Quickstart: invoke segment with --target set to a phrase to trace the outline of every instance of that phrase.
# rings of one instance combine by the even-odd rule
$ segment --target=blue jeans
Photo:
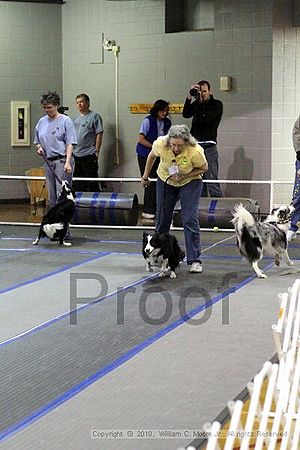
[[[300,220],[300,174],[299,176],[298,172],[300,169],[300,161],[296,160],[295,167],[295,177],[293,193],[293,199],[292,203],[295,208],[295,210],[292,216],[290,230],[295,231],[299,230],[298,229],[297,222],[299,222]]]
[[[201,194],[203,185],[202,180],[193,180],[181,187],[175,187],[163,182],[159,177],[157,180],[156,193],[157,197],[156,224],[156,231],[163,234],[169,233],[172,221],[174,208],[178,198],[181,202],[181,210],[182,224],[184,229],[185,245],[186,249],[187,263],[190,264],[196,261],[200,261],[201,250],[199,220],[198,215],[199,201]]]
[[[203,180],[218,180],[218,151],[216,145],[212,144],[211,146],[204,148],[205,157],[206,157],[208,165],[208,171],[203,174]],[[223,197],[222,191],[221,191],[219,183],[204,183],[203,186],[202,197],[208,197],[208,192],[211,197]]]

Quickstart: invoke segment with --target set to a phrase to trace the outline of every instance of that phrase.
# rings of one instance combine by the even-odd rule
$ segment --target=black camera
[[[58,112],[61,114],[63,114],[68,115],[66,114],[65,114],[66,113],[64,112],[69,110],[69,107],[60,106],[58,109]]]
[[[199,94],[199,90],[195,88],[191,88],[193,89],[190,89],[189,94],[193,97],[197,97]]]

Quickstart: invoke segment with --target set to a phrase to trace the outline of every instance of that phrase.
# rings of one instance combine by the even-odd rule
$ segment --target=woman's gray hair
[[[60,99],[59,95],[55,92],[48,91],[44,93],[43,92],[40,99],[40,103],[43,105],[51,104],[52,105],[59,106],[60,104]]]
[[[170,146],[170,139],[174,138],[178,140],[178,138],[183,140],[185,144],[192,146],[194,146],[198,144],[197,140],[192,136],[187,125],[182,124],[184,125],[175,125],[171,126],[167,135],[167,146]]]

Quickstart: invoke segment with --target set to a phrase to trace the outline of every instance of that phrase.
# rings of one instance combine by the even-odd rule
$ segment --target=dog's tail
[[[237,204],[233,212],[233,219],[230,221],[234,224],[236,232],[240,235],[241,235],[245,226],[249,227],[254,225],[255,224],[255,220],[251,213],[241,204]]]
[[[48,238],[52,239],[54,235],[54,233],[58,230],[62,230],[64,226],[64,224],[62,223],[56,223],[54,224],[47,224],[43,225],[43,229]]]

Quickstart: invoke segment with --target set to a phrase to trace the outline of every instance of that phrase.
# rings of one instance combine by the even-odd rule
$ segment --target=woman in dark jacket
[[[171,121],[167,118],[169,111],[169,102],[159,99],[154,104],[150,111],[150,113],[143,121],[140,128],[136,150],[141,177],[144,172],[148,155],[152,148],[152,143],[159,137],[167,134],[171,125]],[[142,217],[146,219],[155,219],[156,203],[156,182],[151,182],[144,193],[144,205]],[[157,174],[156,172],[159,162],[159,158],[153,166],[149,176],[151,178],[157,178]]]

